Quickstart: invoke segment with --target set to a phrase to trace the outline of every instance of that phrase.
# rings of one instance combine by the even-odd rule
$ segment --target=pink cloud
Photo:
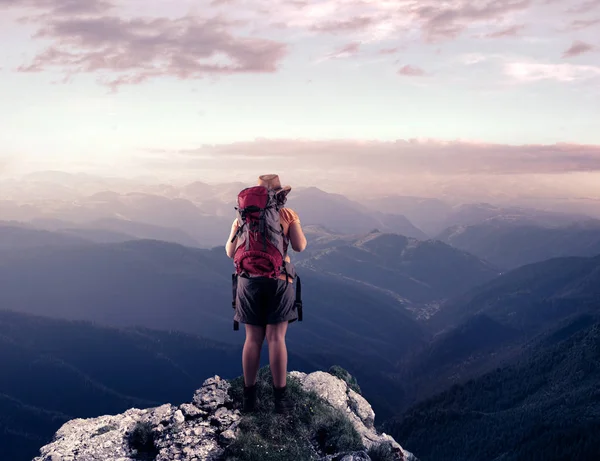
[[[551,144],[518,145],[492,144],[456,140],[448,141],[429,139],[400,139],[388,142],[361,140],[261,139],[253,142],[242,142],[229,144],[203,145],[196,149],[166,151],[146,154],[141,151],[135,160],[137,169],[154,173],[186,174],[195,179],[209,174],[213,181],[230,182],[235,179],[245,182],[277,165],[277,171],[290,185],[313,185],[328,191],[357,195],[366,191],[370,193],[453,197],[460,201],[496,197],[542,196],[555,197],[562,194],[567,197],[583,196],[600,198],[600,145]]]
[[[600,77],[600,67],[592,66],[565,64],[551,64],[531,62],[512,62],[505,65],[505,74],[513,78],[516,82],[529,83],[544,80],[553,80],[561,82],[571,82]]]
[[[458,36],[473,23],[501,19],[510,14],[527,9],[532,4],[532,0],[501,0],[497,1],[491,1],[482,5],[474,4],[470,1],[455,1],[442,7],[436,6],[440,4],[433,3],[418,9],[418,14],[424,23],[423,28],[426,38],[430,41],[437,41],[443,39],[452,39]]]
[[[132,18],[118,17],[115,12],[99,14],[112,6],[108,0],[0,0],[0,6],[38,8],[47,12],[64,11],[64,15],[49,14],[43,17],[37,37],[51,41],[48,47],[19,69],[23,71],[41,71],[52,68],[70,75],[86,72],[99,74],[99,79],[116,88],[120,85],[139,82],[163,76],[173,76],[181,79],[236,73],[275,72],[289,50],[281,37],[293,36],[295,40],[317,34],[338,34],[349,44],[327,55],[320,60],[352,57],[361,52],[360,43],[364,44],[364,55],[372,48],[376,54],[394,54],[399,48],[383,48],[389,43],[397,44],[406,39],[413,44],[417,38],[430,42],[455,39],[469,29],[493,31],[484,36],[491,38],[516,36],[523,28],[521,15],[534,4],[534,0],[417,0],[321,0],[314,2],[303,0],[207,0],[206,5],[210,5],[221,14],[214,19],[187,16],[180,18]],[[399,73],[416,76],[425,74],[421,69],[406,65]],[[77,16],[84,10],[88,12],[84,17]],[[367,47],[378,42],[379,46]],[[277,11],[276,18],[271,12]]]
[[[517,14],[524,11],[533,4],[533,0],[450,0],[443,2],[436,0],[322,0],[316,2],[302,2],[298,4],[284,0],[253,0],[237,3],[238,9],[232,8],[230,13],[259,22],[264,21],[270,11],[277,11],[277,21],[287,24],[288,28],[319,33],[345,34],[349,40],[359,40],[363,42],[379,42],[393,39],[414,38],[416,31],[427,41],[454,39],[469,28],[487,24],[494,25],[499,23],[509,27]]]
[[[35,57],[29,65],[21,66],[20,71],[41,71],[50,68],[56,68],[69,74],[105,72],[104,81],[114,88],[124,84],[140,83],[152,78],[162,76],[173,76],[183,79],[198,78],[210,74],[254,73],[275,72],[287,51],[286,45],[277,41],[260,38],[236,36],[229,31],[231,24],[217,18],[203,19],[190,16],[174,19],[161,18],[151,19],[140,18],[128,20],[110,16],[96,17],[76,17],[53,19],[40,28],[36,37],[52,40],[53,44]]]
[[[563,58],[568,58],[578,56],[585,53],[592,51],[596,49],[596,47],[592,45],[585,42],[579,41],[575,41],[570,48],[566,50],[563,54]]]
[[[357,16],[352,18],[339,20],[328,21],[316,24],[310,27],[312,31],[335,33],[340,32],[353,32],[359,30],[361,30],[375,22],[374,18],[366,16]]]
[[[339,59],[346,58],[357,55],[359,53],[361,45],[359,42],[351,42],[332,52],[327,55],[319,60],[319,62],[326,60],[333,59]]]
[[[404,66],[398,70],[398,74],[401,75],[406,76],[421,77],[426,75],[426,72],[422,69],[418,67],[409,65]]]
[[[311,169],[332,172],[341,167],[340,158],[346,167],[374,178],[381,174],[388,175],[396,172],[401,175],[422,174],[428,173],[442,176],[462,174],[473,175],[554,174],[556,173],[600,171],[600,145],[559,144],[545,145],[509,145],[462,141],[446,141],[431,139],[403,139],[387,142],[366,140],[362,141],[340,140],[319,141],[286,139],[263,139],[258,141],[215,145],[205,145],[197,149],[186,149],[161,153],[167,158],[181,166],[226,167],[234,160],[239,169],[253,166],[260,168],[272,164],[275,159],[285,159],[285,165],[311,165]]]
[[[518,36],[521,31],[525,28],[525,25],[515,25],[497,31],[492,33],[487,34],[485,37],[490,38],[496,38],[511,37]]]
[[[594,26],[600,24],[600,18],[596,18],[598,19],[594,19],[588,20],[590,19],[581,20],[583,19],[573,21],[571,24],[571,28],[574,30],[579,30]]]
[[[577,6],[573,7],[568,10],[569,13],[573,13],[578,14],[587,13],[599,7],[600,7],[600,0],[588,0],[581,3]]]
[[[348,44],[341,48],[339,52],[344,53],[349,53],[354,54],[358,52],[360,48],[360,43],[356,42],[354,42]]]
[[[0,7],[39,10],[52,12],[53,15],[69,15],[87,13],[99,13],[108,11],[114,6],[112,2],[108,0],[0,0]]]

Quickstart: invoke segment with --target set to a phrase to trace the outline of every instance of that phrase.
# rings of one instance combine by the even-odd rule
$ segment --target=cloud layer
[[[173,20],[161,18],[125,20],[111,16],[58,19],[51,20],[38,31],[37,37],[49,39],[55,43],[36,57],[33,63],[21,68],[22,71],[41,71],[51,67],[67,69],[71,72],[113,72],[119,75],[110,81],[111,85],[142,82],[152,77],[173,76],[180,78],[197,78],[209,74],[253,72],[274,72],[286,52],[286,45],[271,40],[233,36],[227,29],[228,24],[216,19],[204,20],[188,17]]]
[[[291,165],[302,165],[314,170],[350,169],[375,175],[396,173],[400,174],[471,175],[488,174],[499,175],[536,174],[550,174],[574,172],[600,172],[600,146],[592,146],[569,144],[539,145],[508,145],[458,141],[442,141],[413,139],[390,142],[333,140],[329,141],[293,140],[263,140],[217,145],[208,145],[193,149],[170,151],[152,151],[153,159],[167,159],[177,164],[185,163],[188,167],[197,164],[230,165],[234,162],[241,168],[263,162],[267,166],[275,161]]]
[[[49,13],[53,15],[65,16],[81,14],[99,14],[104,13],[113,8],[114,4],[108,0],[17,0],[0,0],[0,8],[16,8],[28,11],[28,12]]]
[[[540,7],[540,2],[533,0],[418,0],[323,0],[316,2],[305,0],[204,0],[193,6],[202,16],[192,13],[178,17],[120,14],[125,3],[106,0],[0,0],[0,9],[10,8],[23,12],[26,21],[38,28],[35,39],[49,44],[29,62],[23,64],[19,69],[25,72],[38,72],[51,69],[67,74],[90,73],[101,76],[101,81],[115,88],[122,84],[143,82],[153,78],[168,76],[182,79],[199,78],[208,75],[276,72],[291,52],[290,42],[301,37],[319,36],[332,43],[329,53],[316,62],[341,57],[384,56],[411,43],[425,45],[455,40],[465,36],[475,39],[507,39],[524,33],[537,17],[533,9]],[[564,10],[573,30],[593,27],[599,19],[592,16],[600,7],[600,1],[585,0]],[[594,44],[576,40],[564,53],[564,57],[578,56],[594,49]],[[417,63],[395,70],[401,75],[423,75],[422,66]],[[375,50],[368,47],[373,43],[382,43]],[[555,1],[543,5],[558,5]]]
[[[148,150],[136,159],[137,167],[154,173],[184,175],[189,181],[210,177],[214,181],[251,181],[261,173],[277,171],[286,183],[316,186],[328,191],[354,195],[367,194],[398,194],[445,197],[460,200],[476,200],[524,197],[600,197],[600,146],[565,144],[541,145],[505,145],[460,141],[416,140],[399,140],[391,142],[334,140],[328,141],[294,140],[264,140],[250,142],[202,146],[196,149],[178,150]]]
[[[215,15],[204,17],[189,15],[177,18],[155,17],[126,17],[119,14],[113,3],[103,0],[82,1],[78,0],[0,0],[0,8],[13,8],[24,12],[23,22],[36,25],[38,30],[33,37],[51,43],[43,51],[39,52],[31,62],[21,65],[18,70],[24,72],[41,72],[47,70],[57,70],[69,75],[80,73],[90,73],[100,76],[100,80],[114,88],[123,84],[140,83],[152,78],[167,76],[184,79],[226,74],[275,72],[287,52],[287,45],[277,40],[254,36],[245,32],[243,23]]]
[[[600,67],[585,65],[574,65],[565,63],[561,64],[553,64],[533,62],[517,62],[506,63],[505,68],[505,73],[516,81],[530,83],[545,80],[552,80],[566,83],[600,78]]]

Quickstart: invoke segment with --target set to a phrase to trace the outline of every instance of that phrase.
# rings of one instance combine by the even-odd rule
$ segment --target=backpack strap
[[[296,274],[296,294],[295,305],[297,309],[298,317],[298,321],[302,321],[303,319],[303,309],[301,293],[301,281],[300,277]]]
[[[232,243],[243,233],[244,229],[245,223],[242,223],[240,227],[239,225],[238,228],[234,236],[232,237],[231,242]]]
[[[267,227],[265,221],[265,216],[266,208],[260,211],[259,222],[259,233],[262,235],[263,239],[263,251],[267,252]]]
[[[232,291],[233,297],[232,306],[235,311],[236,306],[237,294],[237,288],[238,276],[235,272],[232,275]],[[233,330],[238,332],[239,328],[239,322],[235,320],[233,322]]]
[[[286,282],[286,289],[288,285],[290,277],[294,279],[296,284],[295,297],[294,305],[297,310],[298,316],[298,321],[303,321],[303,306],[301,292],[301,279],[297,274],[294,267],[292,266],[293,269],[292,274],[287,270],[288,264],[285,260],[282,269],[283,273],[284,271]]]

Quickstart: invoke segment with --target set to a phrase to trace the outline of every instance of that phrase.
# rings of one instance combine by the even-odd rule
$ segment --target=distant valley
[[[498,270],[490,264],[465,252],[454,248],[439,241],[422,241],[395,234],[387,234],[375,231],[365,235],[343,235],[333,234],[322,229],[308,229],[307,234],[312,243],[307,252],[296,257],[298,267],[311,269],[339,279],[344,279],[363,286],[375,287],[396,297],[418,318],[428,318],[436,309],[440,302],[494,278],[499,274]]]
[[[304,322],[291,325],[287,336],[294,369],[315,370],[339,364],[353,373],[386,429],[424,461],[500,459],[507,461],[522,459],[582,459],[599,445],[592,435],[599,425],[594,365],[600,304],[600,222],[581,215],[483,203],[452,205],[436,199],[413,197],[364,198],[356,201],[312,187],[295,187],[288,205],[298,211],[310,245],[304,253],[290,253],[303,280]],[[232,331],[231,286],[232,261],[225,256],[223,245],[233,218],[235,195],[245,184],[148,184],[69,175],[39,174],[0,189],[6,194],[0,204],[0,363],[4,370],[0,383],[0,448],[21,461],[66,419],[187,398],[192,388],[212,374],[239,375],[243,332]],[[576,451],[564,451],[577,432],[583,435],[570,445]]]

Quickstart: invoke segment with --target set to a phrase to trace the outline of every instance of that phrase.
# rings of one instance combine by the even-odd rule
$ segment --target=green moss
[[[343,380],[347,383],[350,388],[359,394],[361,394],[361,390],[355,377],[353,377],[347,370],[337,365],[333,365],[328,371],[328,373],[339,378]]]
[[[262,367],[257,382],[259,399],[257,412],[243,417],[240,423],[238,438],[226,449],[225,459],[229,461],[285,461],[289,460],[306,461],[319,459],[317,450],[327,454],[364,449],[360,436],[344,413],[334,408],[313,392],[307,392],[303,390],[299,381],[288,376],[288,390],[290,398],[295,402],[295,411],[289,416],[275,414],[272,387],[272,380],[269,367]],[[240,409],[243,395],[243,377],[239,377],[231,381],[230,394],[236,407]]]
[[[128,436],[128,442],[130,449],[137,451],[137,459],[144,460],[152,460],[159,454],[154,442],[154,435],[152,425],[148,422],[138,422],[131,431]]]
[[[368,454],[372,461],[394,461],[397,459],[393,451],[391,444],[387,442],[384,442],[373,446],[368,450]]]

